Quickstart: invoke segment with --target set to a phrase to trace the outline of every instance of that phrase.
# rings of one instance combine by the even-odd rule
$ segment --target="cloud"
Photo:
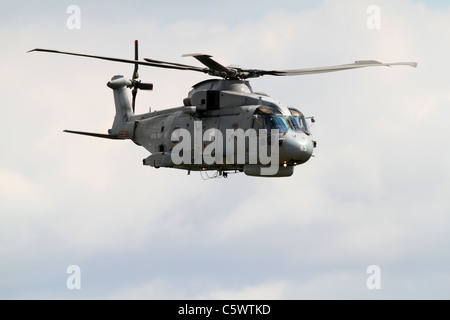
[[[236,290],[220,290],[214,291],[209,293],[206,299],[221,300],[274,300],[283,299],[285,290],[286,284],[282,282],[274,282],[270,283],[265,283],[254,286],[246,286],[243,288]]]
[[[226,21],[186,17],[165,23],[161,17],[118,24],[100,19],[95,8],[82,6],[82,30],[66,30],[63,16],[49,15],[46,24],[31,23],[1,27],[8,47],[0,53],[1,70],[8,76],[0,90],[5,115],[0,182],[2,217],[1,249],[4,274],[12,274],[2,296],[11,297],[21,275],[13,272],[33,263],[53,271],[78,262],[85,276],[97,270],[98,279],[86,276],[83,288],[88,296],[94,281],[102,288],[89,296],[103,297],[243,299],[392,297],[432,296],[425,286],[437,286],[433,296],[445,297],[449,289],[437,283],[448,278],[448,259],[445,254],[448,232],[449,154],[446,141],[449,99],[447,71],[449,9],[432,9],[410,1],[378,2],[381,12],[381,30],[367,30],[367,3],[325,1],[317,6],[295,9],[284,7],[231,24]],[[63,134],[63,129],[105,132],[112,124],[114,108],[111,90],[104,85],[115,73],[131,76],[132,66],[53,55],[25,54],[30,48],[42,47],[124,57],[131,57],[133,39],[141,38],[141,56],[197,65],[197,61],[178,58],[183,53],[201,51],[212,54],[222,63],[269,69],[287,69],[346,63],[359,59],[377,59],[384,61],[419,61],[419,68],[376,68],[315,76],[253,79],[252,87],[316,117],[313,132],[318,144],[315,158],[297,169],[292,178],[271,180],[231,174],[228,180],[203,181],[198,175],[175,170],[142,167],[141,162],[148,152],[128,142],[106,141]],[[205,78],[201,74],[141,68],[141,80],[155,83],[155,91],[138,93],[138,111],[180,106],[191,85]],[[367,292],[365,268],[372,264],[380,264],[384,275],[383,290],[375,295]],[[36,296],[58,296],[50,270],[41,282],[32,281]],[[124,280],[106,286],[109,277]],[[405,285],[413,276],[419,285]],[[183,289],[175,282],[183,277]],[[424,267],[423,272],[415,269],[416,264]]]
[[[134,286],[123,288],[113,294],[108,298],[113,299],[154,300],[163,299],[216,300],[275,300],[283,298],[283,294],[287,286],[284,282],[270,282],[234,289],[223,289],[211,290],[206,283],[189,283],[191,284],[181,283],[176,284],[165,280],[157,279],[147,283],[145,283]],[[196,296],[192,296],[192,291],[196,292]],[[174,296],[174,292],[178,293]]]

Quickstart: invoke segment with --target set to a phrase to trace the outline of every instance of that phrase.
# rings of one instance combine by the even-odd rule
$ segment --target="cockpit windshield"
[[[260,107],[255,113],[263,117],[264,123],[265,128],[270,130],[273,129],[278,129],[280,133],[295,132],[295,130],[290,116],[286,116],[282,115],[280,111],[274,108],[270,107]]]
[[[303,114],[297,110],[295,109],[291,109],[290,107],[291,114],[290,119],[293,125],[296,132],[303,132],[309,135],[310,135],[309,127]]]
[[[280,133],[293,132],[294,132],[294,128],[289,118],[291,118],[290,117],[278,115],[271,115],[267,117],[267,123],[271,130],[272,129],[278,129]]]
[[[267,129],[278,129],[280,133],[288,133],[301,132],[310,135],[309,127],[303,114],[295,109],[289,108],[291,115],[287,116],[283,115],[278,109],[272,107],[268,107],[264,106],[257,109],[255,113],[263,118],[263,123],[260,123]]]

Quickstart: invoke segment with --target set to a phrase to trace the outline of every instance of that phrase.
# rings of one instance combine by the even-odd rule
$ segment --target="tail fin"
[[[112,128],[109,130],[109,134],[124,139],[132,137],[132,132],[130,132],[130,123],[127,124],[129,118],[134,115],[131,106],[126,90],[127,86],[131,86],[131,81],[125,79],[124,76],[116,75],[106,85],[113,90],[114,96],[115,105],[116,113],[113,124]]]
[[[119,140],[128,139],[132,139],[134,134],[134,123],[128,120],[134,115],[127,95],[126,88],[131,86],[131,81],[127,80],[121,75],[117,75],[112,78],[110,82],[107,83],[107,86],[113,89],[114,95],[116,113],[112,128],[108,130],[108,134],[104,134],[69,130],[64,130],[64,132],[102,138]]]

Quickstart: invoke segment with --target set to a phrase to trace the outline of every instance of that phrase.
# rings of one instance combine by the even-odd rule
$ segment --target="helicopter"
[[[262,177],[288,177],[293,175],[295,167],[305,163],[312,157],[317,144],[310,130],[310,124],[315,122],[314,117],[307,117],[298,109],[287,106],[263,93],[253,91],[248,79],[264,76],[293,76],[333,72],[367,67],[404,65],[416,68],[417,62],[406,62],[384,63],[372,60],[362,60],[349,64],[323,67],[283,70],[244,69],[238,66],[225,66],[214,60],[211,55],[198,53],[182,55],[185,57],[192,57],[199,61],[204,67],[195,66],[146,58],[139,60],[137,39],[134,44],[134,60],[37,48],[27,52],[42,52],[77,56],[133,64],[134,70],[131,79],[127,79],[122,75],[116,75],[106,84],[113,92],[116,112],[113,123],[107,134],[68,130],[63,132],[100,138],[118,140],[130,140],[152,153],[144,159],[142,164],[156,168],[173,168],[187,170],[188,174],[194,171],[206,172],[208,178],[222,177],[227,178],[229,173],[244,172],[247,176]],[[136,98],[139,90],[153,90],[153,84],[141,82],[139,78],[139,66],[145,66],[186,71],[200,72],[220,79],[208,79],[194,85],[181,106],[142,114],[135,114]],[[128,90],[131,90],[131,104]],[[213,177],[207,174],[212,171]]]

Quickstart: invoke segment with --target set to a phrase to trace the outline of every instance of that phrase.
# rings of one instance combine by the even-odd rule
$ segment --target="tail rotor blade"
[[[139,89],[142,90],[153,90],[153,84],[149,83],[142,83],[142,82],[138,80],[139,76],[138,70],[139,64],[135,63],[134,71],[133,72],[132,83],[131,87],[133,88],[132,93],[132,110],[134,114],[135,112],[135,107],[137,94]],[[139,59],[138,50],[138,40],[135,40],[135,60],[137,63]]]
[[[138,69],[139,64],[135,63],[135,65],[132,79],[134,80],[138,78],[139,78]],[[135,40],[135,61],[137,61],[139,60],[138,55],[138,40]]]
[[[134,87],[132,91],[132,110],[134,114],[135,112],[135,106],[136,98],[138,90],[137,86],[134,83]],[[139,65],[136,63],[135,62],[134,69],[132,79],[133,83],[136,82],[139,77],[138,70]],[[135,61],[138,61],[138,40],[135,40]]]
[[[153,90],[153,85],[152,83],[148,83],[136,82],[135,85],[136,88],[143,90]]]
[[[135,86],[132,91],[132,109],[134,115],[135,112],[135,104],[137,93],[138,90],[136,86]]]

